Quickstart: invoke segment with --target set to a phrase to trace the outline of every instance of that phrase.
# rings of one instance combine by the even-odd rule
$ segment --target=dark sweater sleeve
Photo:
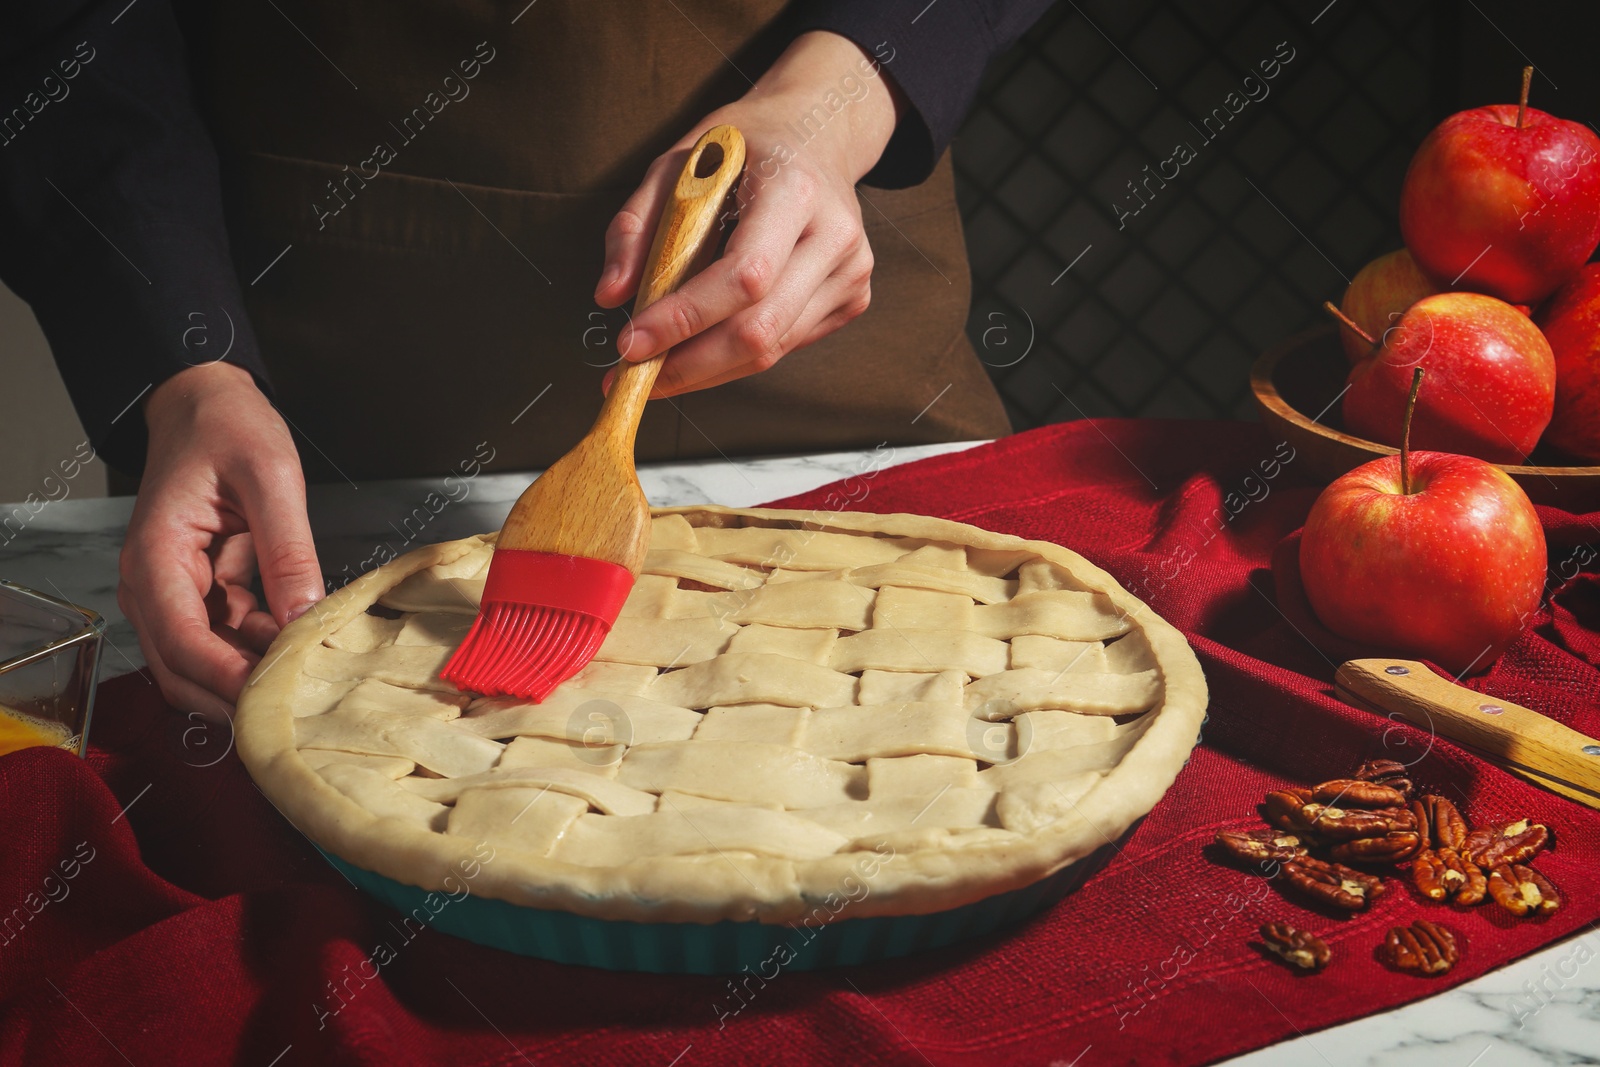
[[[903,188],[925,180],[951,141],[971,105],[988,63],[1014,43],[1050,7],[1050,0],[809,0],[797,11],[799,31],[827,30],[848,38],[876,60],[904,94],[909,105],[882,157],[863,182],[885,188]]]
[[[0,16],[0,276],[33,309],[91,441],[106,462],[131,473],[143,465],[146,436],[140,401],[158,383],[189,366],[224,358],[266,380],[227,248],[215,152],[194,107],[181,38],[167,0],[14,0]]]

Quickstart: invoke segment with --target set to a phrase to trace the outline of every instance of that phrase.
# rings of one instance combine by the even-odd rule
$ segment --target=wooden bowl
[[[1296,464],[1319,479],[1329,481],[1374,458],[1396,454],[1398,450],[1343,432],[1340,405],[1350,366],[1332,325],[1302,333],[1260,356],[1251,370],[1253,396],[1269,431],[1285,439],[1296,451]],[[1540,465],[1500,465],[1527,493],[1534,502],[1581,514],[1600,508],[1600,466],[1559,466],[1559,458],[1542,454],[1542,446],[1530,457]]]

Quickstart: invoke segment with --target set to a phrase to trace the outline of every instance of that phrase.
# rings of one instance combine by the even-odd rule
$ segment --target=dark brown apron
[[[714,107],[737,98],[786,43],[780,4],[771,0],[640,2],[617,0],[417,3],[229,0],[201,14],[194,40],[200,97],[219,144],[235,259],[279,405],[296,430],[307,469],[316,480],[445,474],[493,448],[495,469],[545,467],[590,427],[624,315],[593,304],[605,226],[654,158]],[[970,284],[948,157],[926,184],[902,191],[864,190],[863,217],[876,260],[872,308],[860,319],[760,376],[649,406],[637,442],[641,461],[850,448],[998,436],[1009,430],[1000,402],[964,336]]]

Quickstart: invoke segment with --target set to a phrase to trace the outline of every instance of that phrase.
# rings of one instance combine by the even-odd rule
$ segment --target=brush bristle
[[[511,696],[538,702],[591,661],[608,634],[609,627],[596,616],[572,610],[501,601],[484,603],[469,633],[439,675],[459,688],[490,696]]]

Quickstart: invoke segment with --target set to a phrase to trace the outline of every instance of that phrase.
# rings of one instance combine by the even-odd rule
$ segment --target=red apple
[[[1442,290],[1417,265],[1409,251],[1403,248],[1373,260],[1361,269],[1351,281],[1341,302],[1341,310],[1372,338],[1380,338],[1413,303]],[[1340,338],[1350,359],[1356,363],[1371,355],[1371,346],[1363,337],[1348,329],[1341,329]]]
[[[1423,298],[1406,311],[1369,358],[1353,368],[1342,406],[1344,425],[1352,434],[1398,447],[1413,369],[1421,365],[1429,371],[1417,403],[1413,440],[1418,447],[1466,454],[1499,463],[1521,463],[1549,423],[1554,406],[1556,371],[1550,344],[1527,316],[1505,302],[1478,293],[1450,292]]]
[[[1586,460],[1600,462],[1600,264],[1588,264],[1541,308],[1538,321],[1552,348],[1556,365],[1556,389],[1554,414],[1544,440],[1559,449]]]
[[[1600,139],[1587,127],[1526,106],[1529,71],[1525,71],[1522,105],[1494,105],[1460,112],[1446,119],[1427,136],[1411,161],[1401,193],[1400,218],[1403,239],[1420,266],[1443,285],[1488,293],[1512,303],[1537,303],[1559,286],[1591,256],[1600,240]]]
[[[1303,531],[1299,554],[1302,584],[1314,612],[1327,629],[1351,639],[1426,658],[1457,674],[1487,667],[1513,639],[1539,603],[1547,567],[1545,538],[1530,500],[1505,472],[1482,460],[1439,452],[1408,452],[1371,461],[1332,482],[1315,501]]]

